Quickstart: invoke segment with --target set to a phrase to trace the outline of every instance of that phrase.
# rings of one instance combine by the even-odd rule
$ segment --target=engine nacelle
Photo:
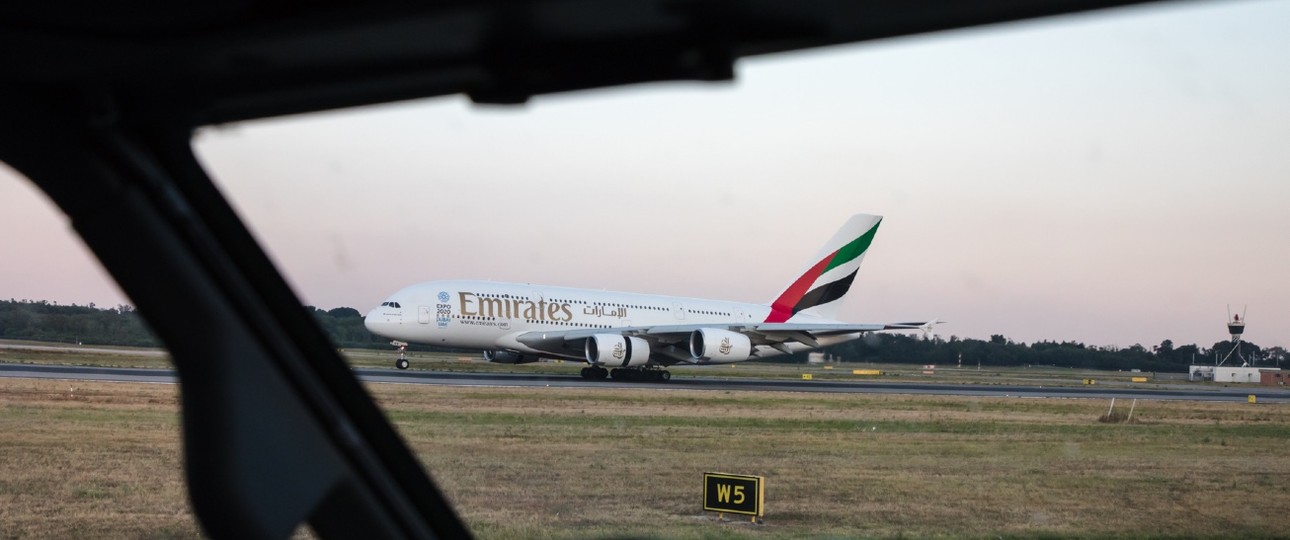
[[[635,337],[629,337],[616,334],[596,334],[587,339],[585,349],[586,358],[589,363],[596,365],[603,365],[611,367],[628,367],[645,365],[649,361],[650,351],[649,344],[645,340]]]
[[[509,351],[490,351],[483,352],[484,359],[489,362],[507,364],[521,364],[538,362],[540,358],[536,356],[521,354]]]
[[[751,356],[752,346],[750,340],[746,335],[725,330],[710,328],[701,328],[692,333],[690,339],[690,351],[694,359],[710,363],[729,363],[747,360]]]

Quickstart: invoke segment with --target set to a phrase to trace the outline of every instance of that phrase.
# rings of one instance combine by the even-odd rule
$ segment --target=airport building
[[[1290,372],[1276,368],[1196,365],[1191,365],[1189,369],[1189,381],[1210,381],[1222,383],[1233,383],[1256,384],[1275,386],[1283,386],[1290,381]]]
[[[1258,384],[1272,386],[1284,386],[1290,377],[1290,373],[1277,368],[1241,366],[1226,366],[1222,364],[1234,356],[1243,363],[1247,362],[1241,352],[1242,339],[1246,323],[1243,308],[1241,313],[1233,313],[1232,306],[1228,305],[1229,317],[1227,326],[1233,346],[1226,356],[1214,366],[1202,365],[1190,365],[1188,372],[1190,381],[1210,381],[1224,383]]]
[[[1285,386],[1287,382],[1290,382],[1290,372],[1279,369],[1273,370],[1266,369],[1261,370],[1260,381],[1260,385],[1271,386]]]
[[[1260,380],[1260,369],[1255,367],[1215,366],[1213,372],[1213,379],[1215,382],[1238,383],[1258,383]]]

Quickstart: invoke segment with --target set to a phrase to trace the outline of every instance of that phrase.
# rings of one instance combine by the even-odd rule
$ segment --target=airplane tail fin
[[[771,311],[765,322],[773,323],[784,322],[801,312],[826,318],[835,319],[843,298],[848,292],[881,221],[883,216],[858,214],[851,217],[812,260],[812,264],[770,303]]]

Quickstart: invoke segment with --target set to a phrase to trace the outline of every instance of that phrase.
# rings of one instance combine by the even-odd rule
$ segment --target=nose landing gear
[[[399,354],[395,362],[395,367],[400,370],[405,370],[410,367],[410,363],[406,356],[406,350],[408,346],[408,343],[395,340],[390,343],[398,348]]]

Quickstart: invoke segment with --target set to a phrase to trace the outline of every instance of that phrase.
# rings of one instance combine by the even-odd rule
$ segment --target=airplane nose
[[[395,326],[400,322],[401,314],[395,313],[391,313],[391,308],[385,308],[379,307],[370,311],[364,319],[364,325],[368,331],[374,334],[385,337],[389,337],[389,329]]]
[[[389,301],[369,311],[364,321],[364,325],[369,332],[378,336],[393,339],[402,339],[398,336],[403,335],[404,310],[396,301]]]

